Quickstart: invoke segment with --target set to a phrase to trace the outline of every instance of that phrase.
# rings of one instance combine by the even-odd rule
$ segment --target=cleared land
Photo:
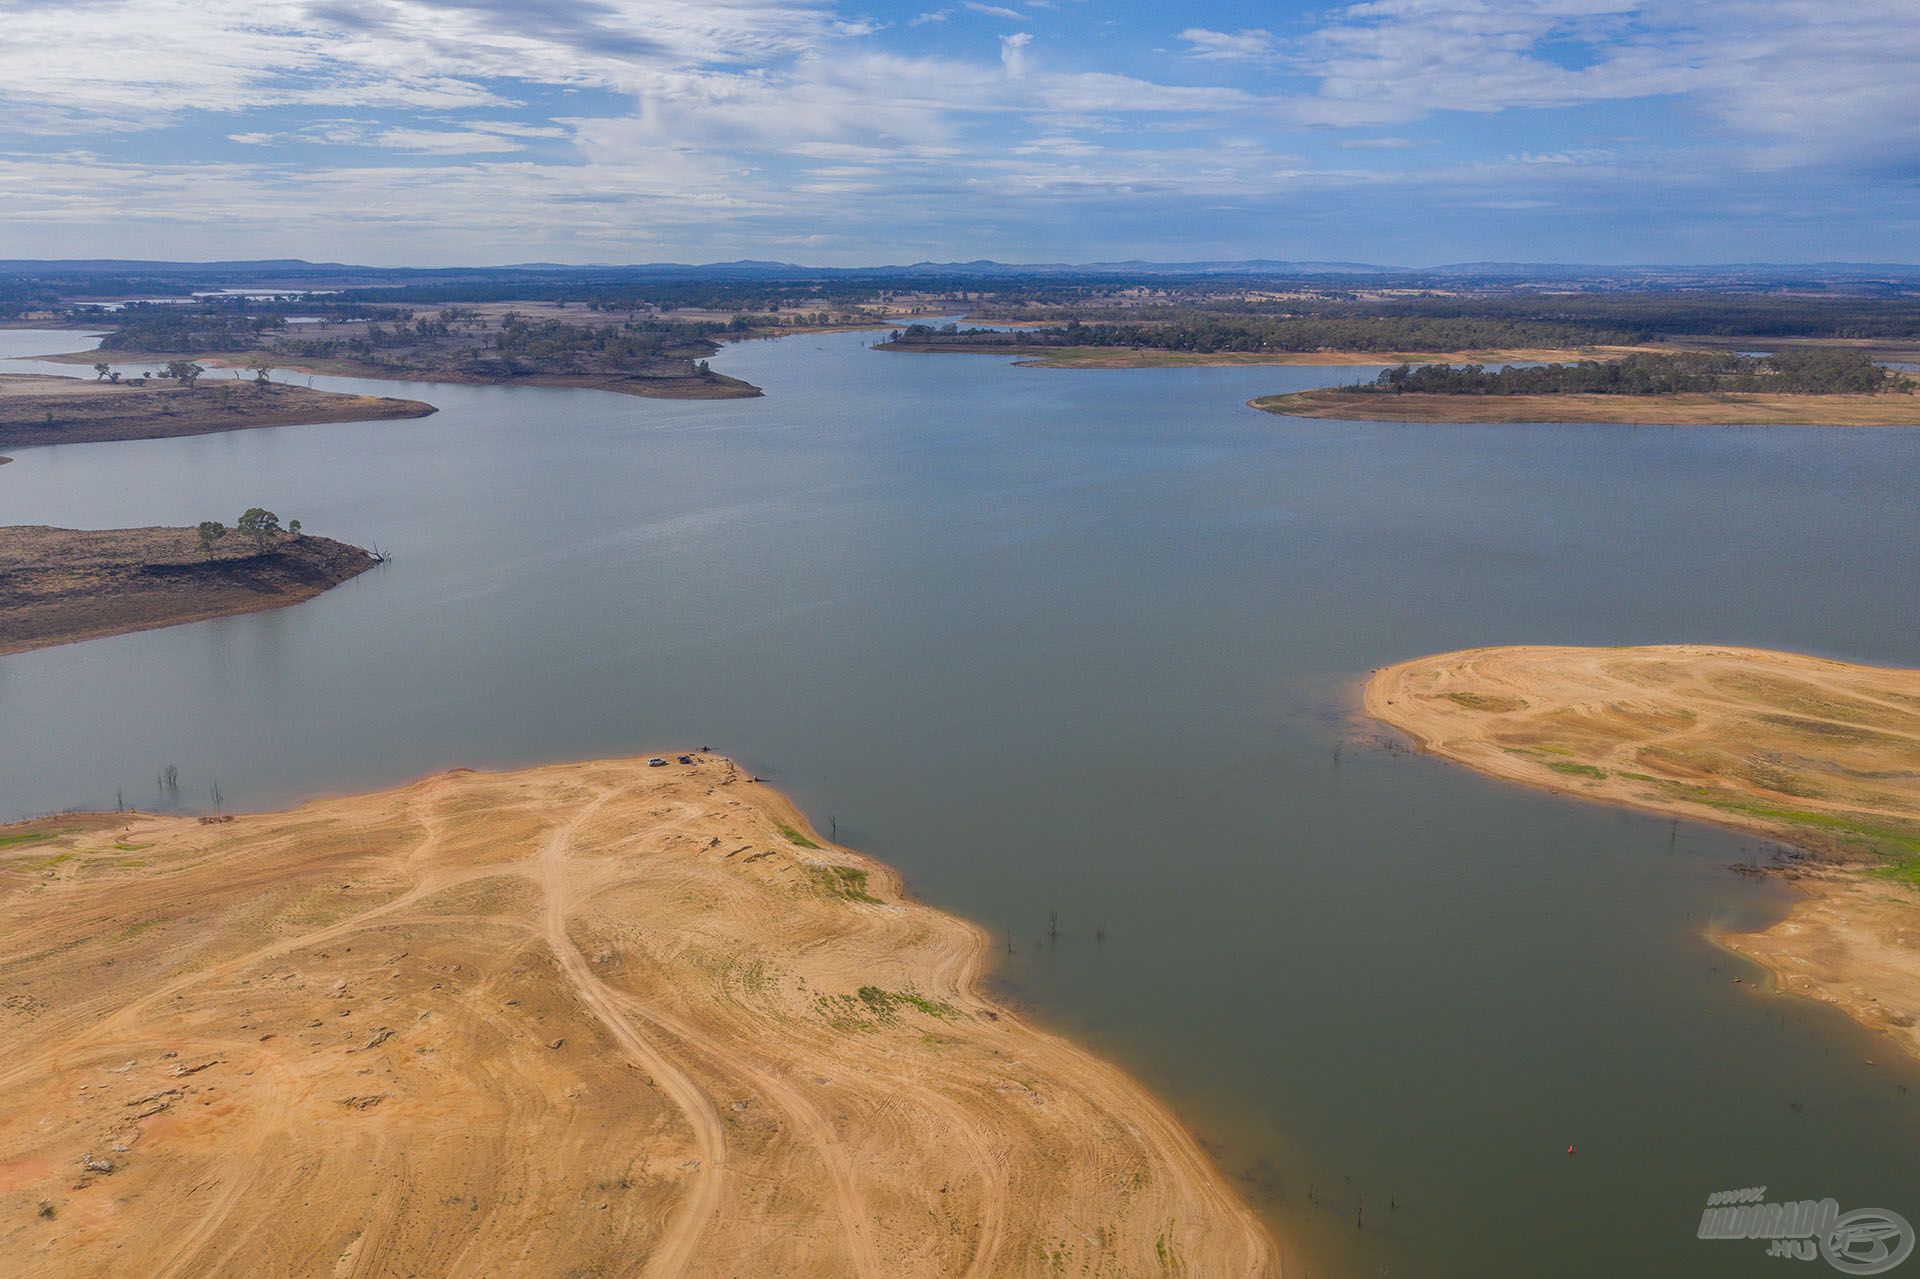
[[[1723,935],[1717,940],[1771,968],[1780,987],[1830,1002],[1920,1056],[1920,670],[1868,667],[1766,650],[1679,645],[1630,648],[1502,647],[1448,653],[1382,668],[1365,685],[1365,711],[1416,736],[1427,749],[1494,776],[1654,812],[1753,830],[1798,847],[1768,868],[1792,878],[1807,894],[1784,919],[1759,933]]]
[[[322,537],[277,535],[261,543],[233,531],[215,543],[211,558],[201,550],[194,528],[156,527],[108,530],[73,530],[42,526],[0,526],[0,654],[289,605],[306,600],[376,565],[376,559],[362,548]]]
[[[823,841],[781,796],[704,753],[657,769],[630,759],[494,774],[458,771],[385,792],[221,820],[100,813],[0,829],[0,1253],[24,1276],[474,1275],[1253,1275],[1273,1273],[1272,1244],[1180,1126],[1130,1078],[984,999],[976,988],[986,943],[978,928],[909,901],[887,867]]]
[[[0,447],[176,437],[271,426],[423,417],[436,411],[434,406],[415,400],[344,394],[282,384],[209,379],[191,387],[171,380],[110,382],[36,375],[0,376]]]
[[[1614,423],[1652,425],[1775,425],[1920,426],[1920,395],[1896,393],[1866,394],[1774,394],[1742,393],[1635,395],[1550,394],[1482,396],[1426,393],[1384,394],[1330,388],[1257,398],[1249,402],[1254,407],[1279,415],[1351,420],[1458,423]]]

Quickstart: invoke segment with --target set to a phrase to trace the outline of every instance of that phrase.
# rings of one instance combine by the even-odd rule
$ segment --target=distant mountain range
[[[665,276],[782,279],[876,277],[935,280],[1070,277],[1252,277],[1378,280],[1519,280],[1686,285],[1845,282],[1920,283],[1920,265],[1888,263],[1781,263],[1611,265],[1551,263],[1473,262],[1411,267],[1354,262],[1257,259],[1168,262],[1134,260],[1081,263],[1005,263],[988,259],[851,267],[819,267],[789,262],[747,259],[714,263],[573,264],[540,262],[468,267],[380,267],[296,259],[231,260],[192,262],[126,259],[0,260],[0,276],[143,278],[217,284],[300,287],[324,283],[364,285],[513,276],[607,281]]]

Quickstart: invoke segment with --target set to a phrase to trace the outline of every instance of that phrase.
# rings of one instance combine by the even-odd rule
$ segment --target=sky
[[[8,0],[0,60],[0,257],[302,258],[389,265],[774,259],[832,266],[990,257],[1005,261],[1280,259],[1423,265],[1470,261],[1697,262],[1920,261],[1920,0],[1371,0],[1359,4],[1033,0],[878,3],[796,0]]]

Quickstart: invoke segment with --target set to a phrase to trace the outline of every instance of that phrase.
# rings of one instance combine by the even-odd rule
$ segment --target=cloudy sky
[[[836,264],[990,257],[1014,261],[1271,257],[1418,264],[1487,259],[1601,262],[1920,261],[1920,0],[1374,0],[1358,4],[1061,0],[912,4],[792,0],[8,0],[0,63],[0,256],[301,257],[387,264],[698,261],[753,257]]]

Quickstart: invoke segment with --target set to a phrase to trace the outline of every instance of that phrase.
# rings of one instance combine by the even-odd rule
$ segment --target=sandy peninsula
[[[104,530],[75,530],[41,526],[0,526],[0,654],[290,605],[304,601],[375,566],[377,558],[362,548],[323,537],[277,534],[260,542],[232,531],[215,543],[210,554],[201,548],[195,528],[162,527]]]
[[[1444,423],[1610,423],[1652,425],[1755,425],[1920,426],[1920,396],[1897,393],[1863,394],[1780,394],[1738,393],[1639,395],[1583,394],[1508,395],[1472,395],[1421,393],[1388,394],[1329,388],[1256,398],[1249,405],[1278,415],[1349,420]]]
[[[178,437],[269,426],[425,417],[436,411],[433,405],[414,400],[346,394],[276,383],[204,378],[192,387],[170,380],[107,381],[36,375],[0,376],[0,447]]]
[[[1711,646],[1677,645],[1627,648],[1500,647],[1441,654],[1380,669],[1365,684],[1365,711],[1415,736],[1426,749],[1497,777],[1657,813],[1720,823],[1775,838],[1796,849],[1751,869],[1789,876],[1805,895],[1781,921],[1758,933],[1723,933],[1716,940],[1772,969],[1779,987],[1831,1003],[1920,1056],[1920,670],[1861,666],[1784,652]]]
[[[101,813],[0,828],[0,1252],[18,1276],[512,1275],[740,1276],[1266,1275],[1275,1272],[1272,1242],[1171,1115],[1125,1075],[987,1000],[976,987],[987,946],[980,929],[910,901],[887,867],[823,840],[782,796],[703,753],[485,774],[461,770],[381,793],[313,802],[288,812],[206,819]]]

